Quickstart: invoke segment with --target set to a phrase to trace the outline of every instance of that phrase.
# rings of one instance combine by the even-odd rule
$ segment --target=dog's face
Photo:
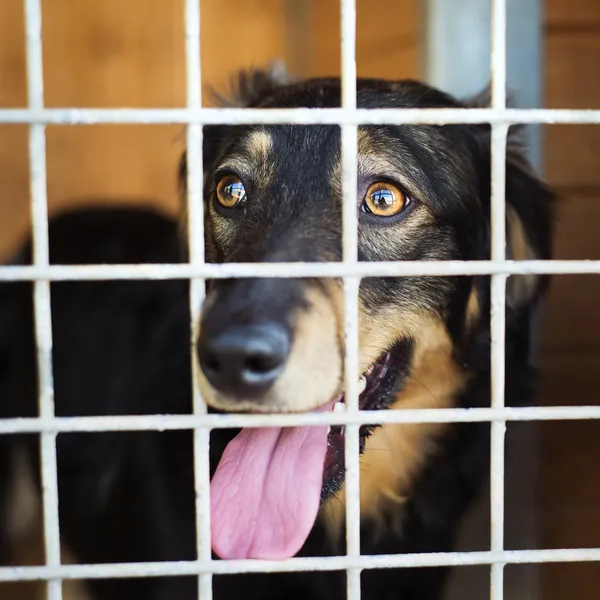
[[[210,406],[222,411],[289,412],[331,410],[344,399],[344,314],[342,282],[329,279],[255,279],[210,281],[197,343],[201,392]],[[205,128],[205,208],[209,262],[313,262],[342,260],[342,203],[339,126],[225,126]],[[358,185],[355,196],[358,221],[358,255],[360,261],[468,260],[489,258],[490,132],[480,126],[401,126],[360,126],[358,136]],[[485,287],[470,278],[364,278],[359,292],[359,329],[360,409],[402,408],[403,390],[432,369],[458,393],[467,376],[456,364],[462,348],[485,315]],[[282,431],[268,430],[242,433],[228,447],[213,482],[213,533],[217,529],[216,551],[223,556],[277,557],[296,552],[304,533],[293,532],[276,541],[233,541],[232,523],[241,530],[245,523],[269,521],[257,512],[276,511],[290,504],[290,493],[267,480],[278,477],[283,488],[295,482],[312,507],[295,512],[294,520],[311,522],[320,503],[341,488],[344,472],[342,427]],[[395,83],[365,80],[358,82],[358,107],[426,107],[461,106],[448,96],[414,82]],[[518,233],[509,232],[524,252],[543,256],[547,249],[528,230],[517,203],[526,200],[534,205],[545,192],[515,156],[507,159],[507,202]],[[270,108],[339,106],[340,88],[338,80],[320,80],[288,86],[265,86],[249,104]],[[260,494],[252,484],[241,484],[250,515],[243,517],[234,492],[243,478],[256,478],[262,487]],[[535,285],[516,287],[515,303],[529,302],[537,290]],[[361,429],[361,449],[374,428]],[[405,406],[413,407],[407,391]]]

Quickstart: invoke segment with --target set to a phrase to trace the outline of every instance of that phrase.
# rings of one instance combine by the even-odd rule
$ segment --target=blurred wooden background
[[[45,103],[51,107],[179,107],[185,104],[185,62],[182,0],[46,0],[43,4]],[[176,206],[175,168],[184,144],[184,129],[179,126],[102,126],[48,127],[47,138],[48,191],[51,214],[66,206],[101,200],[110,203],[126,201],[154,204],[174,213]],[[261,66],[275,58],[282,58],[300,75],[329,75],[339,73],[339,0],[319,0],[309,15],[300,7],[290,14],[288,0],[202,0],[202,63],[204,83],[222,90],[232,72],[242,66]],[[541,464],[537,487],[541,528],[540,547],[600,546],[600,486],[597,465],[600,460],[600,427],[591,423],[547,423],[541,425]],[[543,404],[596,404],[595,377],[600,370],[600,320],[596,308],[600,299],[600,277],[556,277],[546,309],[542,344]],[[559,233],[556,248],[557,258],[600,258],[600,126],[553,126],[545,128],[545,175],[561,196]],[[547,0],[545,14],[545,106],[562,108],[600,108],[600,2],[596,0]],[[357,58],[359,74],[392,78],[420,76],[420,0],[358,0]],[[29,223],[29,192],[26,126],[0,126],[0,254],[4,255]],[[0,5],[0,107],[26,106],[25,50],[22,0],[1,0]],[[543,600],[596,599],[600,588],[600,567],[594,564],[543,567],[541,583]],[[313,38],[313,53],[300,51],[306,23]],[[290,28],[290,17],[298,27]]]
[[[55,0],[43,2],[45,102],[48,107],[180,107],[185,105],[185,62],[182,0],[85,0]],[[108,202],[121,202],[123,198],[176,210],[175,168],[184,145],[186,131],[180,126],[97,125],[68,127],[54,126],[47,129],[48,198],[51,211],[96,197]],[[298,72],[326,75],[339,73],[339,29],[337,0],[320,0],[311,18],[316,25],[314,41],[319,58],[309,62],[286,38],[286,0],[203,0],[201,29],[203,82],[220,90],[226,87],[232,72],[243,66],[265,66],[269,60],[289,58]],[[360,33],[357,56],[362,73],[400,77],[417,75],[417,2],[413,0],[360,0],[359,5]],[[7,250],[29,222],[28,193],[27,128],[23,126],[0,126],[0,256]],[[0,40],[0,107],[22,107],[27,104],[22,0],[1,0],[0,21],[3,25]],[[399,16],[389,25],[384,39],[379,36],[380,17],[391,13]]]

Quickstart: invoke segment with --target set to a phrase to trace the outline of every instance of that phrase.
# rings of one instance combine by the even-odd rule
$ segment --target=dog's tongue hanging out
[[[320,503],[325,458],[327,450],[327,426],[285,428],[244,428],[227,446],[211,482],[212,546],[217,555],[225,559],[251,558],[256,559],[281,559],[290,557],[298,552],[306,540],[315,521]]]

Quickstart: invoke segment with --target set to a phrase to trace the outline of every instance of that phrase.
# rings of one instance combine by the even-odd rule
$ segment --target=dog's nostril
[[[283,369],[290,350],[290,342],[288,332],[283,326],[271,323],[256,325],[235,326],[217,334],[201,336],[198,345],[198,354],[200,365],[206,377],[215,388],[223,393],[233,397],[250,398],[263,394],[275,381]]]
[[[250,372],[258,373],[259,374],[268,372],[278,367],[280,363],[279,356],[259,354],[253,356],[249,356],[245,362],[245,368]]]

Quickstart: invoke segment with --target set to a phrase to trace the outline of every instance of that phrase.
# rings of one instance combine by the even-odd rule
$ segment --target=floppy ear
[[[551,259],[555,196],[546,185],[535,173],[526,157],[522,137],[524,129],[523,125],[514,125],[509,130],[507,144],[506,169],[506,258],[513,260]],[[513,308],[519,308],[536,301],[547,285],[548,277],[533,275],[510,276],[507,282],[507,304]],[[489,85],[474,97],[467,100],[464,105],[469,108],[488,108],[491,104],[491,89]],[[489,148],[490,140],[490,127],[486,124],[479,126],[485,145]],[[507,97],[507,106],[514,105],[514,98],[508,92]]]
[[[510,128],[507,143],[506,177],[506,258],[513,260],[521,260],[550,259],[552,251],[552,237],[555,196],[534,172],[526,157],[519,139],[521,128]],[[519,308],[536,301],[547,285],[548,276],[530,275],[510,276],[507,283],[507,304],[512,307]]]

